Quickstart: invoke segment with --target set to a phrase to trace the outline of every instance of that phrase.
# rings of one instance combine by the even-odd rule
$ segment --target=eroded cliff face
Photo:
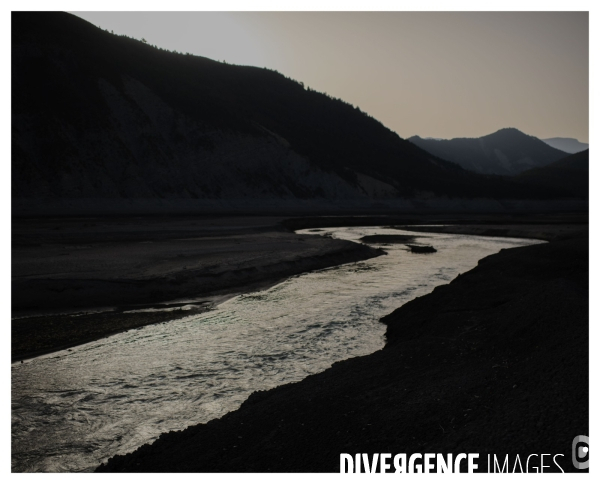
[[[104,213],[268,211],[341,210],[466,211],[500,212],[504,211],[581,209],[579,201],[537,201],[454,198],[440,197],[429,191],[416,191],[413,197],[404,199],[393,185],[347,167],[343,177],[336,170],[326,171],[295,151],[286,139],[257,123],[255,133],[236,132],[230,129],[218,129],[202,123],[173,108],[139,80],[124,75],[117,83],[101,78],[97,82],[98,98],[81,123],[70,123],[49,113],[42,117],[13,113],[13,162],[18,162],[18,169],[12,171],[13,214],[71,214]],[[56,54],[66,75],[72,69],[68,57]]]
[[[352,183],[331,172],[325,172],[294,151],[286,140],[257,124],[258,134],[252,135],[209,128],[175,110],[141,82],[130,77],[123,77],[121,90],[103,78],[97,82],[106,110],[105,125],[101,124],[84,129],[51,120],[45,131],[25,116],[13,117],[13,145],[25,168],[16,172],[13,181],[13,198],[42,199],[46,198],[134,200],[160,198],[179,200],[209,199],[224,200],[272,200],[320,199],[324,200],[365,199],[381,194],[385,198],[395,194],[393,187],[383,184],[388,189],[373,189],[371,180],[366,180],[364,189],[360,183]],[[60,157],[59,171],[48,172],[44,155],[35,148],[43,147],[55,151],[59,143],[65,145]]]

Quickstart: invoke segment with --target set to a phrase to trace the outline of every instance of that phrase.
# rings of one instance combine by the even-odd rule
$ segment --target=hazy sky
[[[514,127],[540,138],[565,136],[588,142],[588,13],[582,12],[251,12],[74,12],[79,16],[105,29],[135,37],[164,48],[191,53],[235,64],[252,65],[274,69],[311,87],[356,105],[405,138],[415,135],[447,138],[481,136],[505,127]]]

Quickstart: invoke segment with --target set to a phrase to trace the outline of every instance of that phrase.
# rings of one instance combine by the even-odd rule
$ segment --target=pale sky
[[[539,138],[572,137],[588,143],[588,12],[72,12],[97,26],[149,42],[162,48],[195,54],[234,64],[250,65],[274,69],[313,88],[358,106],[404,138],[415,135],[445,138],[481,136],[505,127],[514,127]]]

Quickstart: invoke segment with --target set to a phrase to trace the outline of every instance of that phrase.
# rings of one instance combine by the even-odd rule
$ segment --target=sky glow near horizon
[[[445,138],[483,136],[504,127],[514,127],[539,138],[572,137],[588,143],[589,83],[589,33],[587,12],[71,12],[104,29],[147,41],[162,48],[195,54],[234,64],[267,67],[359,107],[405,138],[415,135]]]

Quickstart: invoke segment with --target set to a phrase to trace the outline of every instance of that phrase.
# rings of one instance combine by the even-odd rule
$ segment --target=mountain
[[[564,157],[566,153],[551,147],[537,138],[525,134],[514,128],[507,128],[479,138],[458,138],[437,141],[425,139],[415,136],[408,139],[414,144],[436,156],[456,163],[466,169],[477,173],[507,175],[511,176],[532,168],[546,165]]]
[[[569,138],[553,137],[555,138],[542,139],[542,141],[552,147],[560,150],[567,153],[577,153],[589,149],[589,143],[583,143],[574,138]]]
[[[12,208],[14,214],[176,211],[266,211],[383,208],[411,210],[435,204],[443,209],[456,200],[545,199],[563,196],[559,191],[528,187],[502,178],[477,175],[429,153],[403,139],[355,106],[315,91],[270,69],[230,65],[194,55],[166,51],[128,37],[114,35],[70,14],[54,12],[12,12]]]
[[[518,176],[518,180],[534,185],[552,188],[557,188],[568,191],[573,197],[577,197],[585,199],[589,198],[589,149],[568,156],[547,166],[540,168],[535,168],[524,172]]]

